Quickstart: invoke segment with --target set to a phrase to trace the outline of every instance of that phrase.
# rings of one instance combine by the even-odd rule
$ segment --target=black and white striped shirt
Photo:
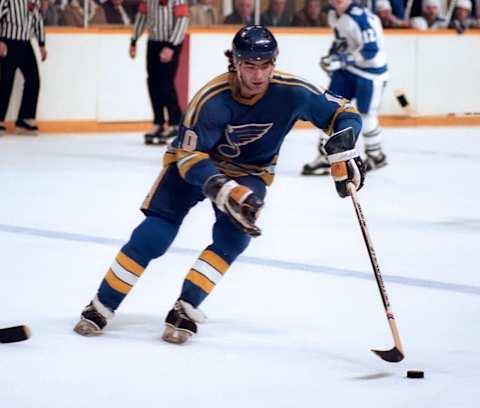
[[[175,46],[181,44],[188,26],[189,19],[188,14],[188,6],[185,0],[143,0],[140,4],[135,20],[131,41],[133,46],[142,34],[147,25],[148,31],[149,39],[155,41],[163,41],[168,42]]]
[[[0,38],[18,40],[30,41],[33,36],[37,37],[40,46],[45,46],[45,36],[43,20],[40,10],[40,0],[0,0]]]

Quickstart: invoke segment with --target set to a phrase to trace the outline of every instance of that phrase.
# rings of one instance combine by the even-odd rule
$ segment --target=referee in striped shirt
[[[180,50],[188,24],[188,6],[185,0],[145,0],[140,3],[135,20],[129,53],[131,58],[135,58],[137,52],[136,45],[138,38],[142,35],[144,28],[148,26],[147,62],[148,86],[149,94],[154,114],[154,129],[145,135],[145,144],[165,144],[171,138],[178,134],[178,126],[181,120],[182,113],[178,103],[178,98],[174,83],[174,79],[178,66]],[[168,127],[165,128],[166,119],[164,113],[165,107],[168,112]]]
[[[40,11],[40,0],[0,0],[0,136],[5,132],[4,122],[12,90],[16,69],[20,69],[25,81],[18,118],[15,123],[18,134],[36,134],[38,129],[34,122],[36,114],[40,83],[37,61],[30,41],[34,36],[38,39],[42,61],[46,60],[47,54],[45,46],[45,37],[43,21]]]

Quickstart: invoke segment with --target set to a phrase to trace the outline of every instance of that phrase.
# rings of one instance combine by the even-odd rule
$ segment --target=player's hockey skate
[[[144,143],[147,145],[157,145],[162,144],[164,143],[160,143],[160,139],[163,132],[163,127],[159,125],[155,125],[153,129],[149,132],[144,135]]]
[[[366,172],[370,171],[384,167],[387,165],[386,155],[380,150],[376,150],[378,151],[370,152],[366,152],[365,166]]]
[[[150,145],[165,145],[172,139],[178,135],[179,127],[177,126],[170,126],[165,129],[158,126],[153,132],[145,134],[145,144]]]
[[[16,134],[21,135],[30,136],[34,136],[38,135],[38,128],[35,124],[33,120],[34,119],[19,119],[15,122],[15,126]]]
[[[109,319],[113,317],[113,312],[105,306],[95,297],[90,304],[85,307],[81,314],[81,317],[79,321],[75,326],[73,330],[80,335],[88,337],[91,336],[95,336],[101,334]]]
[[[322,176],[330,174],[330,164],[325,154],[320,153],[313,161],[304,165],[301,174],[304,175],[309,175]]]
[[[205,321],[206,317],[200,309],[196,309],[190,304],[182,300],[177,300],[173,308],[169,312],[165,320],[165,329],[162,336],[162,339],[167,342],[177,344],[184,344],[193,334],[197,333],[197,323],[201,323]]]

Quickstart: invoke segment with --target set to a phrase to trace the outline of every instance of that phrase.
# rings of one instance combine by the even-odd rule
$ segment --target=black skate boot
[[[157,125],[155,125],[153,129],[149,132],[144,135],[144,143],[147,145],[155,145],[164,144],[159,142],[161,138],[161,136],[164,130],[163,131],[163,126]]]
[[[366,151],[365,167],[367,172],[370,171],[384,167],[387,165],[386,155],[379,149],[372,151]]]
[[[170,126],[165,129],[161,134],[159,138],[159,143],[157,144],[166,144],[171,140],[177,136],[179,131],[179,126],[177,125],[173,125],[175,126]]]
[[[313,161],[304,165],[301,174],[304,175],[309,175],[322,176],[330,174],[330,164],[328,161],[327,156],[322,153],[320,153]]]
[[[103,329],[107,324],[108,320],[114,317],[114,313],[99,301],[97,297],[95,297],[90,304],[85,307],[81,314],[80,321],[76,325],[73,330],[77,333],[83,336],[93,336],[101,334]]]
[[[34,123],[33,119],[19,119],[15,122],[16,132],[19,135],[27,135],[34,136],[38,135],[38,128]]]
[[[184,344],[193,334],[197,333],[197,323],[201,323],[205,321],[206,317],[200,309],[196,309],[190,304],[182,300],[177,300],[174,305],[173,309],[170,310],[165,320],[166,327],[162,336],[162,339],[167,342],[177,344]]]

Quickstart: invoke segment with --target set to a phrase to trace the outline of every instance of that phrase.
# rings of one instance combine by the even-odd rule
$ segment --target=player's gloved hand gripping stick
[[[349,195],[347,189],[347,183],[352,183],[357,190],[361,189],[364,183],[365,173],[365,166],[355,147],[356,139],[352,128],[350,127],[338,132],[329,137],[324,147],[331,166],[331,174],[335,182],[336,189],[339,196],[343,198]]]

